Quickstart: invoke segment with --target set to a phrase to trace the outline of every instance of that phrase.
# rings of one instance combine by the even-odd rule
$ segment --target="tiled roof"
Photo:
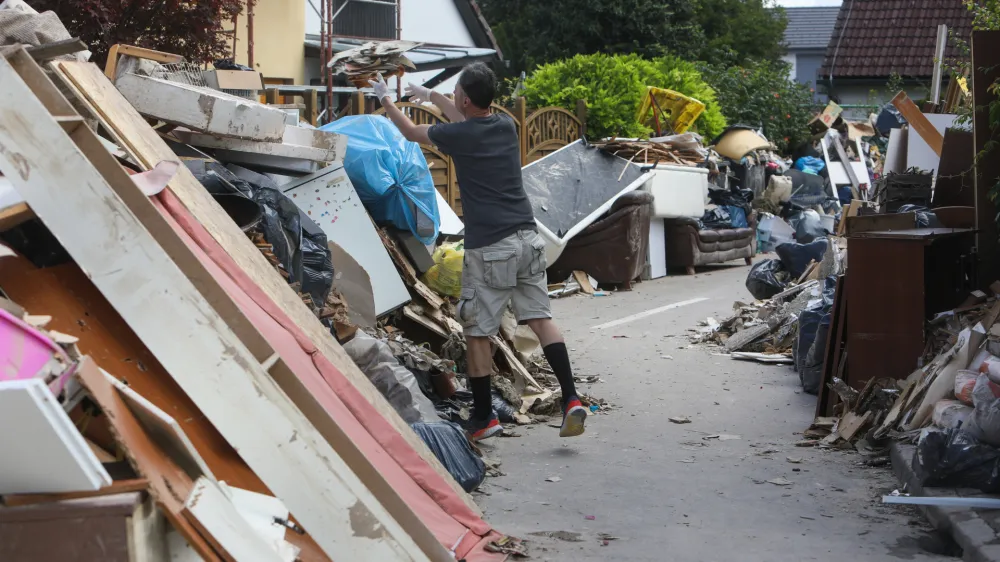
[[[971,31],[971,16],[961,0],[845,0],[842,5],[828,46],[824,63],[819,73],[821,78],[828,78],[833,67],[833,78],[884,78],[895,72],[904,77],[924,78],[932,76],[934,51],[938,24],[947,24],[950,32],[967,38]],[[958,55],[954,47],[949,44],[945,57],[954,57]]]
[[[784,35],[784,44],[790,51],[805,49],[826,49],[837,19],[839,7],[793,7],[785,9],[787,20],[787,25]]]

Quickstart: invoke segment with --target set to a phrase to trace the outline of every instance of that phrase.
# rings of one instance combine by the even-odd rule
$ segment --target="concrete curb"
[[[967,562],[1000,562],[1000,510],[977,510],[965,508],[949,508],[933,506],[920,506],[921,511],[938,531],[950,534],[954,540],[964,551],[963,559]],[[905,485],[908,492],[913,496],[972,497],[996,497],[971,489],[940,488],[924,487],[919,484],[912,466],[915,446],[902,444],[894,442],[890,447],[890,452],[893,470],[898,480]]]

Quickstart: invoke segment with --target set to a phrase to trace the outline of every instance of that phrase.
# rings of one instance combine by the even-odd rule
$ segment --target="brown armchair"
[[[741,258],[750,266],[756,251],[756,215],[747,218],[749,227],[744,228],[713,230],[700,230],[697,219],[685,218],[665,219],[665,227],[667,262],[669,267],[684,267],[688,275],[693,275],[697,266],[725,262]]]
[[[565,280],[576,270],[583,271],[595,278],[601,284],[628,284],[640,276],[645,265],[648,246],[650,219],[653,197],[649,192],[633,191],[618,198],[607,213],[571,239],[558,259],[548,270],[548,277],[553,280]]]

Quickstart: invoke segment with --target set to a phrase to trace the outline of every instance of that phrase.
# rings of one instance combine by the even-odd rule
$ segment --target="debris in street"
[[[799,464],[803,462],[803,459],[800,457],[786,457],[787,462],[795,464]]]
[[[794,484],[794,482],[788,480],[783,477],[779,477],[773,479],[767,480],[767,482],[777,486],[790,486]]]
[[[580,533],[564,531],[540,531],[538,532],[532,532],[528,535],[552,538],[568,542],[583,542],[582,536]]]
[[[558,476],[550,476],[545,479],[545,481],[554,483],[559,482],[563,479],[562,478]]]
[[[688,417],[684,416],[676,416],[674,417],[668,417],[668,420],[676,424],[687,424],[692,422]]]
[[[743,438],[739,435],[729,434],[714,434],[703,437],[703,440],[717,440],[721,441],[736,440],[740,440]]]

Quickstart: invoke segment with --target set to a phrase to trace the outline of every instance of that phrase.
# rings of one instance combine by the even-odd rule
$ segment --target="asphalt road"
[[[585,436],[560,440],[557,429],[541,424],[509,428],[516,436],[490,439],[483,448],[488,458],[501,461],[502,476],[488,479],[477,499],[486,511],[486,519],[503,532],[530,540],[531,560],[556,561],[829,561],[956,560],[938,553],[944,546],[916,510],[880,505],[879,497],[897,487],[889,469],[861,467],[855,453],[794,447],[814,417],[815,397],[802,393],[797,374],[790,367],[741,362],[715,355],[720,349],[688,346],[687,330],[709,316],[727,318],[735,300],[752,300],[743,284],[748,268],[737,261],[732,266],[707,268],[695,276],[676,275],[637,285],[634,291],[606,297],[571,296],[553,302],[554,314],[565,335],[577,375],[599,375],[603,381],[580,389],[613,403],[614,409],[589,417]],[[667,420],[675,416],[687,416],[692,423],[678,425]],[[653,314],[642,314],[676,303],[682,304]],[[623,320],[613,327],[593,327]]]

